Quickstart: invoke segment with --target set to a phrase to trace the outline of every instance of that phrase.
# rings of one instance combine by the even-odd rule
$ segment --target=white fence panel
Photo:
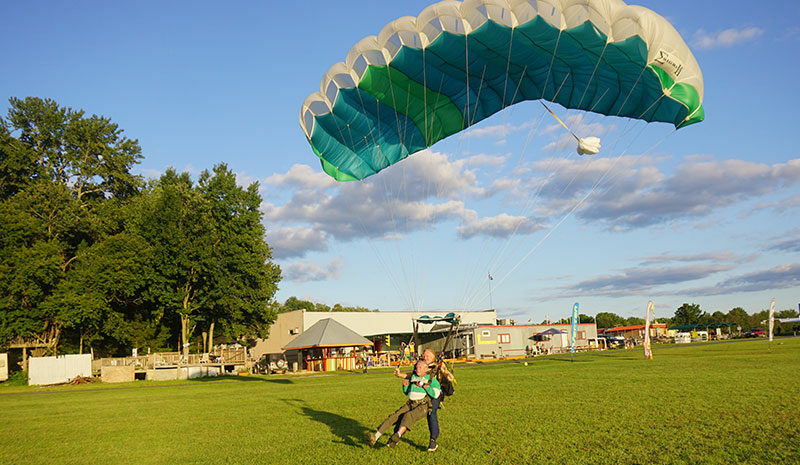
[[[3,352],[0,356],[0,381],[4,381],[8,379],[8,354]]]
[[[84,377],[91,377],[91,354],[72,354],[56,357],[29,357],[28,385],[45,385],[65,383],[79,376]]]

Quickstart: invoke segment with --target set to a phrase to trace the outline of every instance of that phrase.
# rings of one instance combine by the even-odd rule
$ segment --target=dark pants
[[[381,434],[388,431],[393,424],[395,434],[401,425],[409,429],[416,422],[426,416],[430,405],[430,401],[426,399],[421,401],[406,401],[401,407],[391,414],[379,425],[378,430]]]
[[[430,439],[436,440],[439,436],[440,433],[437,412],[440,404],[440,400],[438,398],[431,401],[431,408],[428,414],[427,418],[430,435]]]
[[[437,413],[440,405],[440,399],[431,399],[431,407],[428,413],[427,418],[428,425],[429,429],[430,439],[436,440],[439,436],[440,433]],[[394,430],[395,434],[397,432],[400,426],[399,420],[395,425]]]

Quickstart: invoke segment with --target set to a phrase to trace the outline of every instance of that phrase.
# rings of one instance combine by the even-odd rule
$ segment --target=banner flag
[[[651,319],[653,315],[654,305],[652,301],[649,301],[647,305],[646,316],[645,328],[644,341],[643,345],[644,347],[644,354],[645,358],[651,359],[653,358],[652,349],[651,351],[650,331]]]
[[[577,328],[579,317],[579,304],[575,303],[573,307],[572,316],[572,320],[570,338],[571,350],[571,354],[575,352],[575,348],[577,333]]]
[[[776,299],[772,298],[769,311],[769,342],[773,342],[774,317],[774,312],[775,300]]]

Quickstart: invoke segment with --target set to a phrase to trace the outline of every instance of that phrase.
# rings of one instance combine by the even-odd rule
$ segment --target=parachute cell
[[[320,90],[308,96],[301,109],[300,123],[325,172],[340,181],[363,179],[518,102],[539,99],[554,102],[571,109],[672,124],[678,128],[703,120],[703,79],[698,63],[678,33],[665,19],[645,7],[629,6],[618,0],[468,0],[463,2],[448,0],[429,6],[416,17],[404,17],[387,24],[377,36],[370,36],[357,43],[347,55],[346,61],[333,65],[322,79]]]

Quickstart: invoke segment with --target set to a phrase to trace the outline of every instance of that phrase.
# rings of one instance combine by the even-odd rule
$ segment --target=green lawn
[[[387,373],[291,378],[245,377],[222,380],[162,383],[142,382],[126,385],[87,385],[49,389],[0,386],[0,464],[271,464],[494,463],[593,464],[800,463],[800,339],[782,339],[769,346],[765,340],[683,346],[655,346],[655,360],[644,360],[640,350],[621,350],[575,356],[575,360],[547,358],[530,362],[456,367],[459,384],[439,415],[442,431],[438,452],[424,453],[428,438],[426,423],[419,423],[394,450],[384,447],[385,437],[377,449],[369,449],[361,437],[403,402],[398,380]]]

